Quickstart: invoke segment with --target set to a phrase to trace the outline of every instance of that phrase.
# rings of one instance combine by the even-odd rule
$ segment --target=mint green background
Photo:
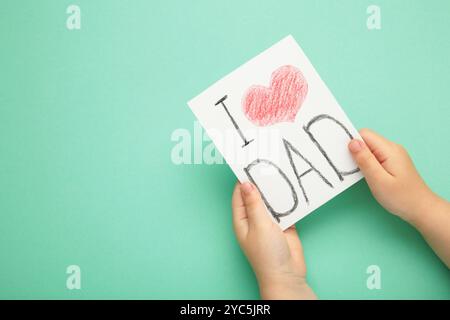
[[[288,34],[295,37],[356,126],[372,128],[407,147],[422,175],[433,189],[444,197],[450,198],[449,178],[450,62],[450,1],[445,1],[140,1],[42,1],[2,0],[0,4],[0,298],[258,298],[257,283],[233,235],[230,216],[230,198],[235,179],[227,165],[173,165],[170,156],[174,144],[169,137],[176,128],[188,128],[192,133],[194,118],[185,103],[217,80]],[[382,209],[371,197],[366,182],[362,181],[298,223],[307,261],[309,282],[320,298],[423,298],[450,299],[450,274],[415,230]],[[67,6],[73,3],[82,7],[82,30],[69,32],[65,26]],[[374,2],[382,8],[382,30],[369,32],[366,27],[366,8]],[[82,268],[82,291],[67,291],[65,268],[75,263]],[[366,289],[366,267],[372,264],[380,265],[382,272],[382,290]]]

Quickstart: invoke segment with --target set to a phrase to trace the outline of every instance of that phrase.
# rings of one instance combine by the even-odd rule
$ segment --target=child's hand
[[[427,205],[435,196],[427,186],[419,175],[414,166],[412,161],[407,152],[402,146],[388,140],[368,129],[362,129],[360,133],[364,141],[353,139],[349,144],[349,148],[355,161],[364,175],[368,185],[372,193],[376,199],[385,209],[409,222],[413,222],[423,211]]]
[[[235,188],[232,199],[233,219],[233,224],[238,241],[254,270],[258,281],[262,298],[267,299],[314,299],[315,295],[306,283],[306,268],[301,244],[298,235],[294,226],[283,232],[280,228],[269,216],[257,188],[250,183],[238,184]]]
[[[419,230],[434,250],[446,264],[450,267],[450,203],[431,192],[416,170],[406,150],[401,146],[388,140],[368,129],[362,129],[360,133],[364,141],[355,139],[350,142],[348,147],[354,159],[365,177],[369,187],[376,200],[387,210],[410,223]]]

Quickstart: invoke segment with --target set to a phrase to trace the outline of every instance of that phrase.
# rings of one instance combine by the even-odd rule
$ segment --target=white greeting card
[[[362,177],[347,148],[348,142],[359,135],[329,90],[292,36],[288,36],[219,81],[188,103],[193,112],[231,168],[241,182],[252,181],[260,191],[268,212],[283,230],[287,228],[362,178]]]

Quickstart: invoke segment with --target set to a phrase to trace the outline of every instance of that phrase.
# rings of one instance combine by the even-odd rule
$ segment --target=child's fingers
[[[353,139],[348,146],[353,158],[362,172],[366,179],[369,184],[378,182],[383,180],[390,176],[385,170],[377,159],[364,142],[358,139]]]
[[[267,222],[271,222],[270,218],[267,213],[267,210],[263,203],[261,196],[257,188],[252,184],[248,182],[244,182],[246,183],[241,184],[241,194],[245,205],[246,211],[250,226],[253,225],[257,226]]]
[[[392,174],[393,174],[392,170],[393,170],[391,163],[393,161],[388,161],[391,156],[392,158],[392,152],[394,143],[373,131],[369,129],[361,129],[360,133],[364,141],[370,150],[385,170]]]
[[[248,228],[248,219],[244,202],[241,193],[239,181],[235,187],[233,192],[232,199],[232,207],[233,225],[235,232],[239,239],[242,239],[247,234]]]

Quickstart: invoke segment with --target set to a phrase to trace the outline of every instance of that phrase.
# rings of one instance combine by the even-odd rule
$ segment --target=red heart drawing
[[[242,102],[243,110],[248,119],[258,126],[266,126],[285,121],[294,122],[297,113],[306,97],[308,90],[308,85],[306,80],[300,70],[290,64],[279,68],[272,73],[270,84],[269,88],[258,85],[251,86],[244,95]]]

